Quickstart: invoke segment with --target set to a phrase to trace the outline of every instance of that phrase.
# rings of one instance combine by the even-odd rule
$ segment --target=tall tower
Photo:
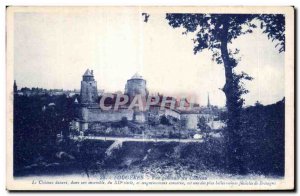
[[[97,103],[98,96],[97,89],[97,83],[94,78],[93,71],[94,70],[91,70],[87,69],[83,76],[83,78],[81,82],[81,90],[80,94],[81,100],[81,104],[88,105]]]
[[[17,87],[16,80],[14,80],[14,84],[13,88],[14,94],[16,94],[18,89]]]
[[[146,80],[144,80],[142,76],[136,73],[135,75],[130,78],[132,79],[127,80],[127,82],[125,88],[125,94],[129,96],[129,99],[131,102],[135,95],[141,95],[143,97],[147,97],[148,95],[148,91],[146,87]]]
[[[209,93],[208,94],[208,98],[207,107],[210,108],[211,106],[210,102]]]

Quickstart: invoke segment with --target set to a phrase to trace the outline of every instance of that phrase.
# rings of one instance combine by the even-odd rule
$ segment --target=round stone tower
[[[127,82],[125,88],[125,94],[129,96],[129,100],[132,101],[135,95],[141,95],[142,97],[146,97],[148,96],[148,92],[146,86],[146,80],[143,79],[142,76],[136,73],[131,79],[127,80]]]

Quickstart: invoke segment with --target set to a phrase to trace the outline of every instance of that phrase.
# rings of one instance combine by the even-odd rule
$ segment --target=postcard
[[[8,191],[72,190],[115,191],[143,191],[260,190],[295,190],[294,143],[294,7],[209,7],[127,6],[64,7],[8,6],[6,10],[7,104],[7,186]]]

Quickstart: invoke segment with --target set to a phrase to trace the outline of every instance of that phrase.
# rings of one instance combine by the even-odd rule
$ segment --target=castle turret
[[[80,91],[81,104],[86,104],[86,105],[90,104],[94,104],[97,103],[98,98],[97,87],[97,83],[94,78],[93,71],[94,70],[91,70],[87,69],[83,76],[83,78],[81,82],[81,93]]]
[[[143,79],[140,75],[136,73],[135,75],[130,78],[132,79],[127,80],[127,82],[125,88],[125,94],[129,96],[129,100],[130,102],[133,101],[133,100],[136,95],[140,95],[142,99],[146,100],[147,95],[148,97],[148,92],[146,86],[146,80]],[[145,122],[146,118],[145,113],[139,110],[139,108],[134,108],[133,120],[136,122],[141,123]]]
[[[128,95],[131,102],[135,95],[141,95],[142,97],[146,97],[148,96],[148,92],[146,86],[146,80],[143,79],[140,75],[136,73],[131,79],[127,80],[127,82],[125,88],[125,94]]]

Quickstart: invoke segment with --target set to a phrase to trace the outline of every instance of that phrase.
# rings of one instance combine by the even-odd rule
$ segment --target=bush
[[[164,115],[162,117],[161,115],[160,122],[163,126],[164,125],[169,125],[167,126],[171,125],[171,124],[168,118]]]

